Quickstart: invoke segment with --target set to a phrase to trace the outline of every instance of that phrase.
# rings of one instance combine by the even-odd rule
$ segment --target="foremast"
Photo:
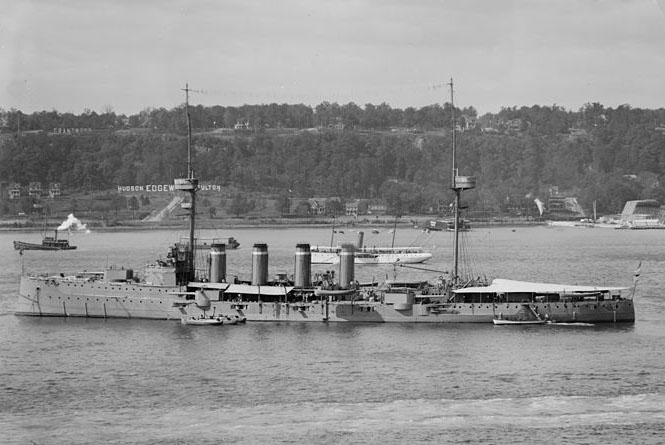
[[[452,167],[451,188],[455,195],[453,206],[454,222],[454,238],[453,261],[453,267],[452,274],[453,286],[457,287],[460,285],[459,268],[459,245],[460,231],[462,226],[461,213],[461,209],[466,207],[461,204],[461,191],[475,188],[476,181],[475,177],[467,176],[460,176],[457,166],[456,151],[456,133],[457,129],[454,102],[454,90],[453,79],[451,78],[449,83],[450,89],[451,119],[452,149]]]
[[[186,98],[185,107],[187,122],[187,178],[176,178],[174,181],[175,190],[189,193],[190,199],[186,206],[182,206],[189,209],[189,240],[184,252],[186,257],[184,267],[182,271],[176,273],[177,284],[184,285],[195,279],[194,253],[195,245],[195,227],[196,205],[196,193],[198,189],[199,180],[195,177],[193,165],[192,137],[191,132],[191,119],[189,109],[188,99],[190,90],[187,83],[184,89]]]

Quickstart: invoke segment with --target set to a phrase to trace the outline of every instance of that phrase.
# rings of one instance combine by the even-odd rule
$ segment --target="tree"
[[[290,214],[290,203],[289,194],[287,193],[283,193],[278,196],[276,203],[276,210],[282,215]]]
[[[111,200],[111,207],[115,212],[116,218],[118,215],[120,210],[128,208],[127,207],[127,200],[124,196],[117,194],[116,193]]]
[[[136,196],[131,196],[127,203],[128,207],[132,212],[132,218],[136,220],[136,212],[139,208],[139,202]]]
[[[310,210],[310,207],[307,201],[303,201],[299,202],[293,212],[297,215],[308,215]]]
[[[250,208],[248,201],[242,194],[238,193],[233,196],[233,197],[229,206],[229,212],[234,215],[239,216],[248,212]]]
[[[136,196],[131,196],[131,197],[128,201],[128,208],[131,210],[138,210],[139,208],[139,202]]]
[[[21,196],[19,203],[19,207],[24,214],[29,215],[33,213],[36,213],[37,211],[34,205],[36,201],[35,200],[35,199],[29,196],[23,196],[22,198]]]
[[[345,208],[342,202],[338,199],[329,199],[326,204],[326,212],[327,214],[336,215],[341,215],[345,213]]]

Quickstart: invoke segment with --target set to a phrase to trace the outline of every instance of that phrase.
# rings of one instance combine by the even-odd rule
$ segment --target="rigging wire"
[[[314,90],[317,86],[311,87],[302,85],[271,85],[261,89],[254,86],[250,89],[244,89],[236,87],[230,88],[222,88],[192,89],[188,91],[212,98],[219,98],[227,100],[255,101],[256,103],[270,101],[285,101],[289,103],[301,101],[313,103],[349,101],[347,103],[363,102],[372,97],[377,98],[379,104],[391,102],[389,98],[378,99],[379,96],[388,96],[396,92],[402,93],[406,91],[426,93],[450,86],[447,82],[421,82],[419,83],[405,83],[357,88],[339,88],[333,91]],[[363,98],[355,101],[352,98]]]

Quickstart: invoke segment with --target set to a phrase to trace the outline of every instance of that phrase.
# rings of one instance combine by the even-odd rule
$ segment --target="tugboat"
[[[54,229],[54,236],[47,236],[46,228],[48,219],[46,210],[39,204],[35,204],[35,208],[42,208],[44,217],[43,224],[43,228],[42,243],[33,243],[22,241],[14,241],[13,244],[15,250],[23,251],[26,250],[48,250],[52,251],[63,250],[73,250],[77,248],[76,246],[70,244],[68,239],[58,239],[58,229]]]
[[[78,246],[70,245],[68,239],[58,239],[58,232],[56,229],[54,237],[44,236],[41,243],[31,243],[23,241],[13,241],[14,249],[22,251],[25,250],[74,250]]]

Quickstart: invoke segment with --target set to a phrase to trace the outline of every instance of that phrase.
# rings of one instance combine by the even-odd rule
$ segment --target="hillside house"
[[[29,183],[28,194],[29,196],[35,198],[40,198],[42,195],[42,186],[41,182],[31,182]]]
[[[462,117],[462,131],[471,130],[476,128],[478,120],[478,118],[474,116],[470,116],[464,115]]]
[[[347,216],[355,216],[367,214],[368,208],[368,203],[366,200],[362,200],[358,199],[350,202],[347,202],[345,206],[345,212]]]
[[[20,199],[21,195],[21,185],[18,183],[13,183],[9,185],[8,191],[8,195],[10,200],[16,200]]]
[[[61,195],[61,191],[60,184],[58,183],[51,183],[49,187],[49,189],[48,193],[50,198],[53,199],[60,196]]]
[[[378,201],[373,201],[368,204],[368,214],[377,215],[385,215],[387,212],[387,204],[385,201],[381,200],[376,200]]]

